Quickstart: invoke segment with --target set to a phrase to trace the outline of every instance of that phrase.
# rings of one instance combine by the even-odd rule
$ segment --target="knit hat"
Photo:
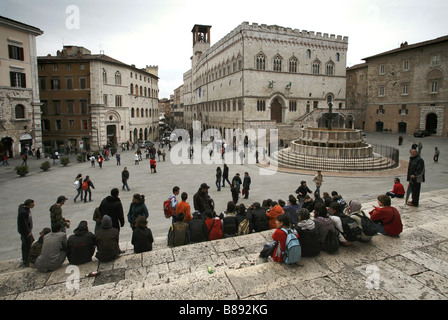
[[[104,229],[108,229],[112,227],[112,221],[110,216],[106,215],[105,215],[102,220],[102,228]]]
[[[354,212],[361,210],[362,206],[358,201],[353,200],[349,203],[351,211]]]

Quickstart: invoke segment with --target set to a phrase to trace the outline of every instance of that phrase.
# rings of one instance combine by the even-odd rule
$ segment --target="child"
[[[283,256],[282,252],[284,252],[286,244],[287,234],[285,231],[281,230],[282,228],[289,229],[290,225],[290,221],[289,217],[285,214],[282,214],[277,216],[275,223],[277,227],[276,231],[273,233],[272,238],[273,240],[278,242],[277,248],[274,251],[272,255],[273,260],[279,262],[283,262]]]

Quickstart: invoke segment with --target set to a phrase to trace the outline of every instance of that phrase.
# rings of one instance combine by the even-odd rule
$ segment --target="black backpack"
[[[363,210],[362,213],[362,215],[357,214],[353,214],[355,215],[361,219],[362,232],[367,236],[373,236],[377,234],[378,232],[377,226],[375,222],[374,222],[368,217],[366,215]]]
[[[324,242],[322,245],[322,249],[328,253],[333,253],[339,250],[339,240],[337,232],[333,231],[331,227],[332,222],[331,221],[327,223],[327,222],[323,220],[317,219],[317,221],[320,221],[327,229],[327,234],[325,238]]]
[[[362,236],[362,230],[359,226],[356,220],[355,220],[349,216],[340,216],[340,219],[342,224],[343,230],[340,230],[340,231],[346,240],[351,242],[360,240]]]

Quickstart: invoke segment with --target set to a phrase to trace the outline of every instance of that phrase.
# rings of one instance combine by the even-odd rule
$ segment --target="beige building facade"
[[[348,38],[324,33],[244,22],[212,46],[210,42],[211,26],[195,25],[192,30],[193,44],[192,68],[184,73],[181,100],[186,128],[191,130],[194,120],[200,120],[202,131],[213,127],[223,134],[226,129],[278,129],[280,139],[287,141],[297,138],[301,126],[307,121],[307,125],[316,126],[321,111],[327,110],[328,102],[332,102],[337,109],[346,109],[346,57],[348,46]],[[309,114],[314,114],[311,118],[309,122]]]
[[[448,137],[448,92],[447,87],[448,61],[448,36],[413,44],[403,43],[399,48],[372,56],[365,59],[368,71],[367,80],[367,97],[359,97],[358,103],[363,104],[366,99],[367,103],[365,121],[365,131],[370,132],[385,132],[412,134],[417,130],[428,130],[432,135]]]
[[[26,24],[0,16],[0,156],[6,154],[9,158],[18,157],[27,149],[36,149],[42,147],[42,138],[39,88],[38,90],[36,37],[43,34],[42,30]]]

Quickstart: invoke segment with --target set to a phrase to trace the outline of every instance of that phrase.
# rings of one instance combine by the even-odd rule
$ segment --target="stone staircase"
[[[342,247],[335,255],[322,252],[317,256],[310,258],[303,257],[298,265],[287,265],[259,258],[259,253],[266,242],[272,241],[272,230],[263,232],[171,248],[166,246],[166,238],[157,238],[152,251],[138,254],[134,254],[130,243],[122,243],[120,247],[126,251],[113,262],[101,263],[97,260],[75,267],[65,263],[61,268],[49,273],[40,273],[31,268],[19,268],[19,261],[0,261],[0,298],[18,300],[199,300],[223,301],[242,299],[268,300],[287,299],[299,300],[310,299],[383,299],[387,300],[404,299],[447,299],[448,295],[448,218],[439,212],[448,202],[448,189],[422,195],[422,202],[419,208],[405,206],[402,199],[394,199],[392,204],[400,211],[405,229],[400,237],[394,238],[378,235],[367,243],[356,242],[350,247]],[[85,277],[91,271],[101,271],[98,277]],[[362,208],[368,212],[374,203],[365,203]],[[79,269],[79,286],[74,280]],[[207,272],[207,266],[212,267],[213,273]]]

